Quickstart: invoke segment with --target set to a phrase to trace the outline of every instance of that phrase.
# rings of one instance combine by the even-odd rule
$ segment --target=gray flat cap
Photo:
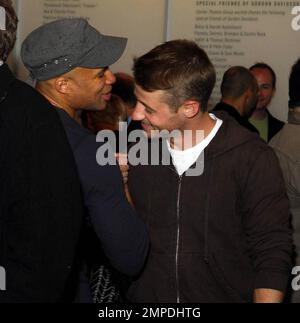
[[[107,36],[103,35],[90,25],[85,19],[79,18],[64,19],[57,20],[44,25],[31,32],[22,44],[21,55],[22,60],[25,66],[30,72],[32,77],[37,80],[47,80],[59,76],[68,72],[77,67],[94,68],[100,68],[108,66],[114,63],[120,58],[126,47],[127,39],[119,37]]]

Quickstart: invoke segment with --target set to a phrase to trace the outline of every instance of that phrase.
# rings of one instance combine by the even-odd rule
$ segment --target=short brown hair
[[[14,46],[16,39],[16,35],[18,20],[14,8],[13,8],[11,0],[0,0],[0,7],[4,8],[5,9],[6,19],[6,30],[0,30],[0,59],[4,61],[7,59]]]
[[[253,65],[248,69],[251,71],[253,71],[255,69],[265,69],[269,70],[270,73],[272,77],[272,85],[273,89],[276,89],[276,82],[277,80],[276,75],[273,69],[267,64],[263,62],[260,62]]]
[[[222,98],[230,98],[237,99],[241,97],[248,89],[252,89],[254,91],[257,87],[257,82],[255,78],[251,72],[246,68],[242,66],[232,66],[224,73],[221,85],[221,90]]]
[[[193,99],[201,103],[201,110],[206,112],[208,102],[216,80],[216,74],[213,66],[206,53],[194,42],[186,40],[173,40],[160,45],[156,47],[149,52],[135,60],[133,70],[136,83],[146,91],[151,92],[158,90],[162,90],[166,91],[166,102],[172,110],[176,110],[187,100]]]

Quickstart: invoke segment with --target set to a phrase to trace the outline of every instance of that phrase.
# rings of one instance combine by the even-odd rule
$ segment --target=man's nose
[[[260,87],[258,87],[257,96],[259,99],[261,97],[262,93],[262,88]]]
[[[105,72],[106,79],[106,83],[108,84],[112,84],[115,83],[116,79],[115,75],[114,75],[110,69],[107,69]]]
[[[142,104],[138,102],[137,103],[135,107],[131,117],[132,117],[133,120],[140,121],[144,120],[145,118],[144,108]]]

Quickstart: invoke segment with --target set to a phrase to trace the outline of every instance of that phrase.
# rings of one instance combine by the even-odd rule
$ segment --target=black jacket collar
[[[234,107],[228,104],[223,102],[219,102],[216,106],[213,111],[226,111],[229,115],[235,119],[240,123],[241,120],[243,119],[238,112]]]
[[[0,103],[6,98],[8,91],[11,85],[15,80],[15,78],[13,74],[7,64],[3,64],[0,68]]]
[[[230,105],[223,102],[221,102],[217,104],[213,111],[225,111],[233,118],[242,126],[253,132],[258,134],[258,130],[250,123],[246,117],[242,117],[234,107]]]
[[[272,116],[270,112],[269,112],[267,108],[266,110],[268,117],[268,141],[270,141],[283,127],[285,123]]]

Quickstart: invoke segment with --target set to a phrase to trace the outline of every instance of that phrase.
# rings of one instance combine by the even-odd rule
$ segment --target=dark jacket
[[[96,142],[96,136],[86,129],[82,127],[74,120],[63,109],[57,109],[64,126],[73,151],[80,179],[84,201],[88,215],[88,220],[91,224],[93,230],[99,239],[87,239],[82,243],[87,246],[83,252],[83,256],[89,263],[94,262],[101,263],[103,255],[101,253],[100,246],[112,266],[120,272],[130,276],[137,275],[143,267],[148,252],[149,238],[146,226],[130,205],[125,197],[121,173],[118,165],[99,165],[97,161],[104,161],[97,154],[103,148],[108,146]],[[87,280],[82,276],[81,282],[82,288]],[[87,236],[93,235],[93,231],[89,230]],[[87,301],[88,297],[84,299],[80,296],[82,301]],[[88,241],[92,241],[90,246]]]
[[[246,117],[242,117],[239,113],[234,107],[223,102],[219,102],[215,107],[213,110],[214,111],[224,111],[226,112],[233,118],[242,126],[253,132],[258,134],[258,130],[250,123]]]
[[[282,129],[285,124],[285,123],[272,116],[270,112],[267,109],[266,111],[268,115],[268,142]]]
[[[0,265],[6,269],[6,291],[0,292],[0,302],[53,302],[62,301],[65,294],[73,264],[81,229],[82,217],[82,205],[80,189],[80,185],[72,152],[58,115],[48,102],[37,92],[29,86],[15,79],[7,65],[3,65],[0,69],[0,207]]]
[[[282,169],[285,180],[287,190],[287,194],[290,202],[291,220],[293,231],[293,241],[295,246],[294,259],[294,266],[300,266],[300,113],[295,110],[290,110],[288,116],[288,122],[278,134],[273,138],[269,144],[274,150],[279,160],[280,165]],[[300,303],[300,290],[295,290],[292,294],[291,302],[295,303]]]
[[[143,130],[141,123],[141,121],[135,120],[131,120],[129,124],[128,123],[127,134],[128,136],[132,131],[137,130]]]
[[[144,271],[132,285],[128,293],[129,300],[135,302],[252,302],[254,288],[268,288],[285,291],[290,270],[292,242],[289,227],[289,211],[284,184],[277,160],[272,150],[256,135],[244,129],[225,113],[214,113],[224,121],[216,136],[204,151],[204,173],[200,176],[179,176],[173,166],[133,166],[129,173],[129,186],[136,209],[149,226],[151,249]]]

